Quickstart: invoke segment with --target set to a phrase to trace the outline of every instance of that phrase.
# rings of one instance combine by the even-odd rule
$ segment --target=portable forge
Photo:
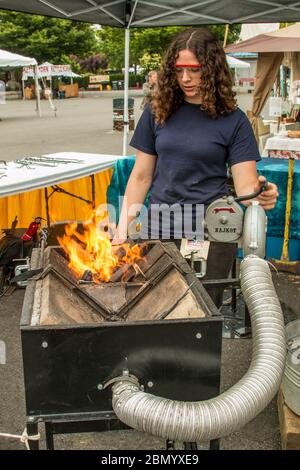
[[[109,282],[96,283],[87,277],[80,279],[69,269],[68,262],[61,248],[55,247],[34,250],[31,269],[42,268],[42,272],[30,280],[26,291],[22,314],[21,327],[27,417],[27,431],[29,435],[36,435],[39,421],[45,423],[48,448],[54,448],[53,435],[57,433],[119,429],[127,426],[118,420],[112,409],[111,389],[105,386],[109,381],[129,370],[139,377],[144,391],[175,400],[185,401],[206,400],[219,394],[221,355],[222,318],[195,274],[173,243],[164,243],[158,241],[146,243],[143,256],[135,265],[135,270],[130,266],[117,270]],[[31,441],[31,447],[38,447],[37,441]]]

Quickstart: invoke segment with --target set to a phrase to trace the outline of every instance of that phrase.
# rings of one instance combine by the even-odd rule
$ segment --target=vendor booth
[[[35,87],[37,91],[39,89],[38,85],[37,70],[37,61],[33,58],[21,56],[22,55],[12,53],[8,51],[0,49],[0,68],[15,68],[19,67],[32,66],[32,75],[35,81]],[[39,116],[41,116],[40,99],[39,93],[36,93],[36,101],[37,105],[36,108]]]
[[[111,179],[112,168],[120,157],[111,155],[86,154],[66,152],[20,160],[0,164],[1,185],[0,190],[0,227],[10,227],[12,221],[17,214],[20,227],[26,227],[33,218],[38,215],[46,219],[49,225],[57,221],[76,220],[85,220],[89,217],[92,207],[106,202],[106,191]]]
[[[272,32],[258,35],[245,41],[230,45],[225,49],[227,53],[245,52],[252,53],[258,53],[256,81],[253,96],[253,104],[250,119],[258,142],[259,139],[261,120],[260,115],[265,104],[273,88],[274,83],[278,75],[280,67],[283,61],[291,67],[291,84],[300,78],[300,24],[298,23],[291,26]]]
[[[78,97],[78,84],[73,82],[74,78],[80,77],[81,76],[73,72],[70,65],[68,64],[55,65],[48,62],[45,62],[37,67],[38,77],[42,82],[45,90],[46,88],[46,81],[49,81],[50,90],[52,90],[52,77],[65,77],[70,79],[70,84],[59,84],[59,91],[63,92],[65,98],[72,97]],[[25,81],[34,77],[34,71],[32,67],[24,67],[22,76],[23,96],[26,96],[25,90]]]

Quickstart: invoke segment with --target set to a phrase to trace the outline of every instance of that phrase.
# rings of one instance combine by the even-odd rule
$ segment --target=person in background
[[[141,109],[144,109],[146,105],[150,103],[154,92],[156,90],[157,82],[157,71],[153,70],[148,73],[147,81],[143,84],[142,92],[143,90],[143,99],[141,105]]]

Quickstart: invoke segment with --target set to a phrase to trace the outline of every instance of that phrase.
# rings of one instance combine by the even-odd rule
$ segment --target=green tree
[[[139,65],[144,55],[148,54],[151,56],[158,54],[162,56],[173,38],[178,32],[187,28],[179,26],[177,27],[166,27],[156,28],[134,29],[130,29],[130,65]],[[119,69],[123,67],[124,61],[124,30],[120,28],[104,27],[97,31],[98,41],[98,50],[106,55],[110,68],[115,68]],[[240,31],[240,25],[230,25],[229,30],[227,43],[233,42],[238,38]],[[209,27],[219,39],[223,43],[225,31],[225,25],[214,25]]]
[[[140,64],[143,69],[144,72],[147,73],[152,70],[158,70],[160,66],[161,60],[162,59],[160,54],[153,54],[145,53],[141,59],[140,60]]]
[[[46,61],[54,63],[63,63],[63,56],[69,56],[75,54],[80,57],[89,56],[96,52],[95,50],[97,43],[95,31],[90,24],[79,22],[19,13],[0,11],[0,48],[24,55],[36,58],[39,63]]]

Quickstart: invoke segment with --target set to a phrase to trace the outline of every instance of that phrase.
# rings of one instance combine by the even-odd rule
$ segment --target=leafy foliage
[[[135,29],[130,29],[130,66],[141,64],[142,57],[146,54],[151,57],[163,56],[168,46],[175,35],[186,27],[177,26],[179,27],[165,27],[157,28]],[[124,53],[125,41],[123,29],[108,27],[104,27],[96,32],[98,39],[98,50],[104,54],[108,59],[110,68],[119,68],[123,67],[124,61]],[[233,42],[238,38],[240,31],[240,25],[230,25],[227,44]],[[207,27],[218,37],[221,42],[223,42],[225,31],[225,25],[215,25]]]
[[[80,66],[81,70],[88,72],[90,72],[96,74],[101,70],[102,70],[106,69],[108,65],[108,61],[104,55],[100,54],[96,54],[88,57],[84,59],[81,59],[75,55],[71,55],[70,58],[76,63]]]
[[[24,55],[36,58],[39,63],[46,61],[58,64],[63,62],[63,57],[76,53],[80,57],[88,56],[96,52],[96,40],[95,31],[89,24],[67,20],[25,14],[21,13],[0,11],[0,48]]]
[[[104,27],[98,30],[86,23],[13,12],[5,12],[0,10],[0,48],[24,55],[35,57],[39,63],[46,61],[54,63],[70,63],[76,72],[80,72],[78,65],[81,69],[95,73],[108,66],[115,69],[122,69],[124,65],[124,30],[120,28]],[[154,68],[152,62],[159,62],[175,34],[187,27],[168,27],[137,29],[130,29],[130,66],[136,66],[143,63],[147,69]],[[237,38],[240,31],[240,25],[229,25],[228,43],[234,42]],[[209,27],[223,43],[225,29],[225,25],[214,25]],[[107,57],[108,64],[104,61]]]

